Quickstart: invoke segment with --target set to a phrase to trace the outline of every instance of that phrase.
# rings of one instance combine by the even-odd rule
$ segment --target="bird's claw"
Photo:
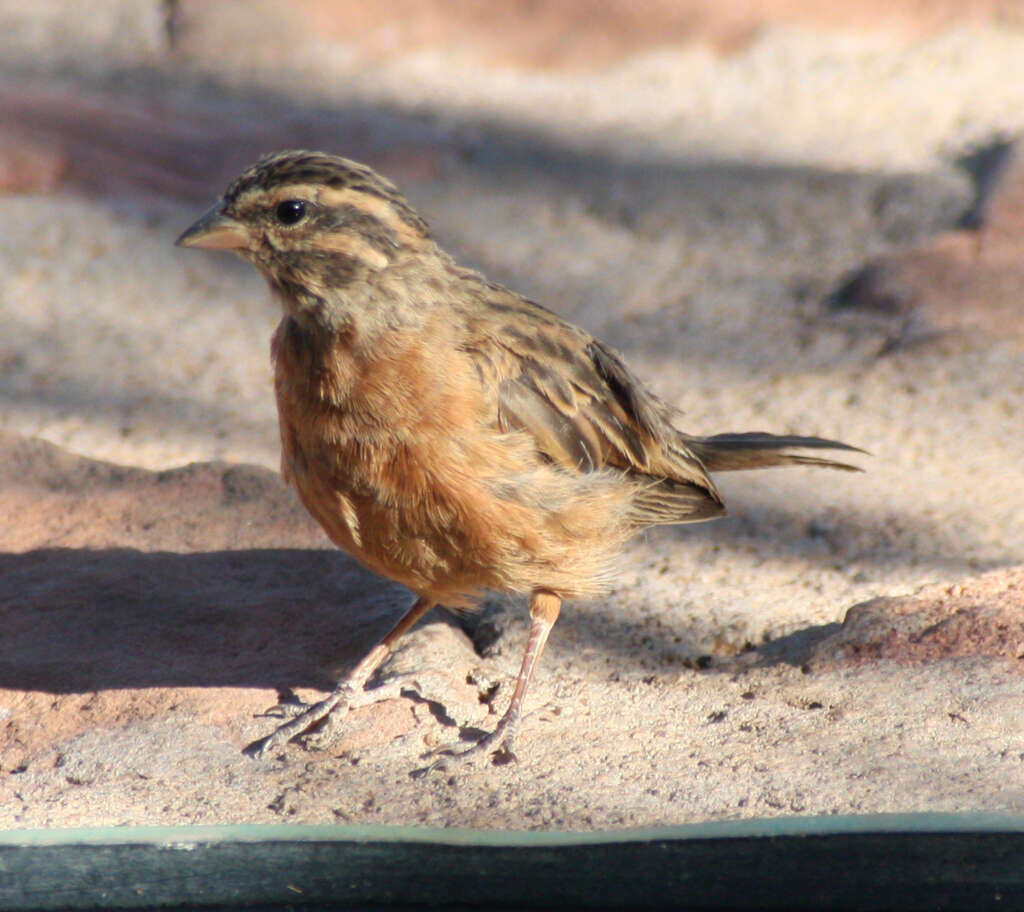
[[[285,719],[271,734],[248,745],[243,752],[251,757],[262,759],[275,749],[298,737],[303,747],[309,750],[322,750],[330,747],[341,735],[343,719],[349,711],[366,705],[401,696],[404,690],[420,691],[415,682],[396,680],[371,689],[355,688],[347,683],[340,684],[324,699],[315,703],[306,703],[297,699],[282,701],[257,716]]]
[[[504,727],[500,725],[495,731],[488,734],[467,748],[457,742],[436,748],[423,755],[423,759],[433,759],[427,766],[412,771],[412,778],[421,778],[434,771],[447,771],[453,763],[477,763],[487,756],[493,766],[502,766],[518,762],[518,758],[514,750],[515,732],[506,731]]]
[[[299,701],[279,703],[261,715],[287,719],[268,736],[253,742],[244,749],[245,754],[257,759],[263,759],[276,748],[282,746],[321,720],[330,720],[335,711],[339,710],[339,716],[348,708],[352,694],[351,689],[346,683],[338,687],[325,699],[313,704],[306,704]],[[335,735],[337,726],[333,725],[332,729]]]
[[[296,698],[289,700],[284,700],[266,709],[260,713],[254,714],[254,718],[258,718],[293,719],[307,711],[314,705]]]

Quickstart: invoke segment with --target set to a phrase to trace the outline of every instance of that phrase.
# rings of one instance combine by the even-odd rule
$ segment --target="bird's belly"
[[[627,533],[621,518],[626,493],[620,485],[588,484],[529,458],[518,435],[482,434],[479,440],[488,452],[462,455],[418,435],[416,446],[396,439],[355,440],[313,439],[309,435],[283,432],[283,469],[296,488],[302,502],[335,544],[373,571],[405,585],[417,593],[448,605],[463,604],[487,589],[523,592],[546,589],[569,599],[603,592],[610,581],[610,563]],[[523,482],[517,486],[507,482],[517,471]]]
[[[336,442],[326,444],[297,439],[283,452],[286,468],[304,505],[335,544],[375,571],[421,592],[446,587],[451,578],[464,576],[468,569],[456,542],[465,538],[457,512],[436,487],[428,491],[416,481],[417,471],[410,471],[409,460],[380,443]]]
[[[546,589],[571,599],[606,589],[611,558],[629,531],[623,517],[632,491],[611,473],[568,473],[542,458],[528,433],[501,431],[470,368],[458,360],[420,382],[400,384],[397,377],[416,377],[433,364],[421,353],[407,358],[401,371],[396,357],[359,369],[345,352],[337,353],[329,372],[322,368],[323,359],[305,364],[301,352],[279,333],[276,344],[277,394],[282,446],[282,472],[333,542],[373,570],[439,602],[452,604],[488,588],[524,592]]]

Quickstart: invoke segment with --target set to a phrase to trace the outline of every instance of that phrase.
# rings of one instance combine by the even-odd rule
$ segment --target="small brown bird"
[[[397,642],[434,604],[466,605],[487,589],[530,594],[531,629],[511,701],[494,732],[466,752],[510,757],[526,691],[563,600],[596,596],[611,584],[616,554],[627,539],[648,525],[702,521],[721,516],[726,508],[709,472],[793,464],[856,468],[806,451],[856,449],[838,441],[750,432],[691,437],[671,425],[671,409],[646,389],[614,350],[548,310],[454,262],[433,239],[427,225],[391,183],[366,166],[328,153],[288,151],[265,157],[241,174],[213,207],[180,236],[177,245],[236,252],[260,269],[285,313],[271,340],[284,476],[335,544],[381,575],[405,584],[419,597],[406,615],[330,694],[249,748],[259,756],[320,722],[332,729],[345,708],[358,704],[367,680]]]

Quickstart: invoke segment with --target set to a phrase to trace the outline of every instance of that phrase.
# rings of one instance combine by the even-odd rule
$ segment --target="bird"
[[[416,596],[412,607],[323,700],[278,710],[291,717],[245,751],[261,758],[302,734],[305,740],[337,731],[348,709],[373,699],[365,685],[399,639],[436,605],[469,608],[490,591],[528,595],[530,623],[524,654],[508,705],[495,728],[467,749],[446,751],[450,757],[490,756],[494,764],[516,759],[515,746],[527,690],[563,602],[598,597],[613,585],[617,557],[627,539],[651,525],[699,522],[723,516],[726,505],[711,473],[791,464],[860,471],[822,451],[864,452],[849,444],[823,438],[750,432],[695,436],[674,427],[674,410],[649,390],[613,348],[543,306],[455,262],[394,184],[366,165],[334,154],[289,149],[265,156],[243,171],[212,206],[178,237],[177,246],[238,253],[262,273],[283,313],[270,342],[281,445],[281,474],[334,544],[375,573],[405,585]]]

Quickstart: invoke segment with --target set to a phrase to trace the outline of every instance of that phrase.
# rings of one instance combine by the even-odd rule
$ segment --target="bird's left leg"
[[[561,599],[550,591],[538,590],[533,593],[530,604],[530,630],[520,669],[509,705],[493,731],[466,751],[458,752],[450,748],[443,748],[435,753],[458,759],[489,753],[494,749],[494,760],[503,762],[515,759],[514,746],[526,693],[551,630],[560,613]],[[441,758],[436,765],[443,766],[445,761]]]

